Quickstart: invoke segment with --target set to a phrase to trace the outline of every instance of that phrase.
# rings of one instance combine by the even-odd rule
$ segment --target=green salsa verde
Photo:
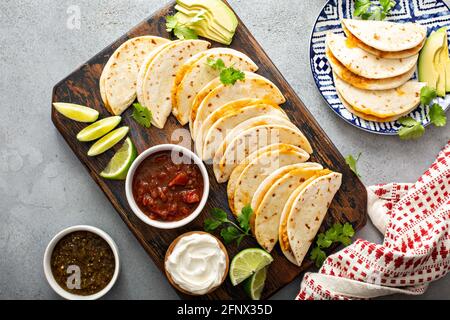
[[[89,231],[76,231],[65,236],[57,243],[52,253],[51,260],[51,267],[52,273],[57,283],[65,290],[73,294],[84,296],[92,295],[101,291],[109,284],[113,277],[115,270],[115,256],[109,244],[101,237]]]

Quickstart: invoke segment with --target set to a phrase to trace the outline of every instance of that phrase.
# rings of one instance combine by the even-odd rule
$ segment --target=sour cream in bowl
[[[226,249],[220,240],[209,234],[204,232],[189,232],[177,238],[170,246],[166,253],[165,262],[165,268],[166,274],[171,284],[180,291],[186,294],[196,296],[204,295],[212,292],[220,286],[225,280],[227,276],[229,268],[229,258]]]

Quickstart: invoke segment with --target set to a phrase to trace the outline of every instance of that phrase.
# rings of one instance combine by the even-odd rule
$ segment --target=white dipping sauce
[[[205,294],[221,284],[226,270],[226,256],[215,237],[205,234],[193,234],[181,238],[175,246],[172,252],[165,263],[166,270],[171,276],[173,280],[179,287],[188,292],[199,295]]]

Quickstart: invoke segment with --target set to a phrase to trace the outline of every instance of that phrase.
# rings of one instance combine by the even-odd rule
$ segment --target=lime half
[[[77,136],[77,139],[82,142],[94,141],[102,137],[118,126],[122,119],[120,116],[112,116],[114,117],[109,117],[96,122],[82,130],[81,130]]]
[[[91,108],[75,104],[67,103],[53,103],[53,105],[57,111],[66,117],[72,120],[79,122],[88,123],[93,122],[97,120],[99,116],[99,112]]]
[[[127,138],[122,146],[116,153],[110,161],[104,171],[100,173],[100,176],[106,179],[113,180],[125,180],[129,169],[137,156],[137,151],[131,139]]]
[[[101,154],[105,152],[111,148],[115,145],[127,135],[129,131],[129,127],[122,127],[120,128],[115,130],[111,132],[99,140],[90,148],[88,152],[88,156],[96,156]]]
[[[249,248],[251,249],[246,249],[237,254],[233,259],[230,266],[230,279],[233,285],[235,286],[270,264],[273,260],[272,256],[263,249],[255,248]]]
[[[265,267],[255,273],[249,278],[244,282],[244,288],[249,297],[253,300],[260,300],[265,285],[265,281],[267,276],[267,271],[268,267]]]

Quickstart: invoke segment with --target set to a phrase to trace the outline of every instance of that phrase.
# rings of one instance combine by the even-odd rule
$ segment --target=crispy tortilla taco
[[[342,175],[328,170],[324,170],[305,182],[292,193],[287,202],[281,216],[279,232],[279,240],[281,248],[286,257],[293,263],[300,266],[314,239],[323,221],[331,203],[342,182]]]
[[[427,28],[419,24],[411,23],[397,23],[385,21],[364,20],[342,19],[342,26],[347,36],[351,41],[364,50],[380,57],[391,59],[399,59],[413,56],[420,52],[425,42],[427,34]]]
[[[219,162],[214,160],[213,167],[216,179],[220,183],[226,182],[230,176],[235,167],[251,153],[263,147],[273,144],[285,143],[294,145],[301,148],[310,154],[313,152],[310,144],[308,140],[301,131],[293,129],[292,127],[282,125],[266,124],[267,125],[256,126],[240,133],[230,142]]]
[[[208,60],[214,60],[221,59],[227,67],[232,66],[237,69],[243,71],[255,72],[259,69],[252,60],[244,54],[235,50],[227,48],[214,48],[198,54],[194,56],[186,62],[182,69],[177,73],[176,80],[172,91],[173,113],[182,125],[188,124],[191,107],[197,94],[211,81],[218,77],[220,72],[208,65]]]
[[[280,220],[283,211],[291,194],[306,181],[324,170],[321,165],[310,163],[306,163],[301,166],[300,164],[285,173],[280,177],[278,173],[263,181],[260,186],[266,190],[262,198],[259,203],[255,204],[254,215],[254,219],[252,222],[252,230],[259,244],[268,251],[271,252],[278,241],[278,237]],[[278,179],[273,179],[274,176]]]
[[[120,115],[131,105],[136,98],[137,83],[137,79],[140,68],[147,55],[160,46],[170,42],[170,40],[153,36],[144,36],[131,39],[122,44],[109,59],[102,72],[99,85],[102,99],[107,110],[114,115]]]
[[[288,119],[284,111],[278,106],[262,100],[250,99],[243,99],[229,103],[213,112],[204,122],[195,142],[197,153],[201,156],[204,161],[214,158],[215,150],[217,150],[221,143],[232,130],[240,124],[250,119],[260,116],[275,116],[273,117]]]
[[[393,120],[409,113],[417,107],[420,102],[420,94],[421,90],[426,84],[412,80],[407,82],[403,85],[395,89],[373,91],[360,89],[353,87],[338,77],[335,76],[335,83],[337,91],[350,106],[358,112],[379,118]]]
[[[269,80],[250,72],[245,72],[245,79],[241,81],[237,81],[234,85],[220,85],[210,92],[202,101],[198,107],[198,110],[191,110],[191,118],[194,112],[195,113],[195,117],[193,121],[193,136],[196,137],[198,132],[206,118],[213,112],[230,101],[246,98],[269,100],[278,105],[282,104],[286,101],[280,90]]]
[[[404,74],[397,76],[389,78],[379,79],[371,79],[360,76],[354,73],[348,69],[335,57],[331,51],[327,47],[326,52],[326,56],[330,65],[332,68],[334,73],[338,75],[342,79],[349,84],[353,86],[361,89],[370,90],[385,90],[397,88],[409,80],[413,76],[416,69],[415,66],[409,71]]]
[[[283,146],[288,144],[278,143],[280,144],[274,144],[262,147],[259,149],[251,153],[238,164],[233,170],[227,185],[227,192],[229,204],[230,208],[233,213],[235,212],[234,207],[234,198],[235,190],[238,178],[239,178],[243,171],[247,166],[247,165],[255,159],[260,155],[268,151],[276,150]]]
[[[327,36],[326,43],[327,47],[331,52],[335,58],[349,70],[358,75],[370,79],[381,79],[390,78],[405,74],[415,67],[418,59],[418,54],[402,59],[392,59],[380,58],[365,51],[352,43],[349,38],[333,33],[329,33]]]
[[[142,90],[142,99],[141,103],[152,112],[152,124],[159,128],[163,128],[172,110],[172,90],[177,73],[181,68],[184,62],[188,60],[190,56],[206,50],[210,47],[210,42],[199,40],[184,40],[175,42],[163,49],[154,57],[149,66],[143,81]]]
[[[298,163],[302,163],[308,160],[310,156],[309,154],[300,148],[292,145],[282,145],[276,150],[268,151],[260,155],[250,163],[248,165],[243,171],[237,181],[234,193],[234,204],[233,208],[237,216],[245,206],[251,205],[252,200],[256,190],[261,183],[267,177],[274,171],[285,166]]]

